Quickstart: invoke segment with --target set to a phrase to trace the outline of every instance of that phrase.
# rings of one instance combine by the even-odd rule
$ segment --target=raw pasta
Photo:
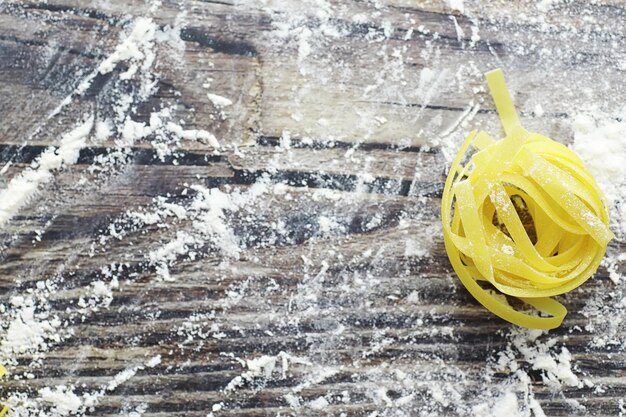
[[[559,327],[567,312],[563,305],[549,297],[573,290],[592,276],[597,269],[613,236],[608,226],[609,214],[603,194],[581,159],[569,148],[542,135],[528,132],[522,127],[507,89],[502,71],[498,69],[485,75],[506,135],[503,139],[496,141],[484,132],[470,131],[452,164],[444,189],[442,200],[442,218],[445,247],[452,266],[463,284],[482,305],[501,318],[517,325],[530,328],[549,329]],[[502,294],[515,297],[548,315],[542,316],[514,309]],[[488,282],[494,288],[484,288],[479,281]],[[471,145],[476,151],[467,156]]]
[[[7,413],[9,410],[8,406],[0,404],[0,417],[4,417]],[[0,378],[4,376],[6,374],[6,370],[4,366],[2,365],[0,365]]]

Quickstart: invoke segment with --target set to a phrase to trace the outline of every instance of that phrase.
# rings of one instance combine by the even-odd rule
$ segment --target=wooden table
[[[568,143],[572,138],[573,116],[595,105],[606,112],[619,108],[624,96],[624,8],[618,1],[576,2],[452,2],[405,0],[262,0],[102,1],[0,1],[0,155],[2,188],[28,194],[14,182],[29,172],[42,173],[30,198],[8,211],[1,238],[2,357],[11,375],[2,385],[17,417],[35,409],[51,415],[214,416],[342,415],[351,416],[478,415],[529,415],[540,406],[547,415],[621,415],[626,388],[623,315],[603,317],[602,308],[617,303],[624,291],[603,266],[592,281],[561,299],[570,311],[563,326],[544,335],[523,332],[492,316],[473,300],[453,275],[442,245],[439,206],[447,165],[467,131],[479,127],[500,136],[500,127],[482,77],[484,70],[503,67],[525,126]],[[6,337],[26,322],[22,353]],[[57,154],[57,166],[46,171],[40,162]],[[561,347],[569,350],[574,382],[562,376],[571,366]],[[608,250],[614,254],[624,249],[624,240],[616,239]],[[558,372],[536,357],[551,359]]]

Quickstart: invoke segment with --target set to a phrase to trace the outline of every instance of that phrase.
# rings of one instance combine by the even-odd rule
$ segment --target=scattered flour
[[[87,417],[107,393],[113,391],[136,375],[138,371],[155,366],[156,359],[161,357],[156,356],[143,365],[138,365],[125,369],[114,376],[108,384],[95,391],[78,394],[77,391],[82,391],[75,385],[59,385],[51,387],[45,387],[38,390],[36,397],[30,397],[26,393],[16,392],[12,393],[7,401],[11,409],[9,416],[24,417],[38,417],[42,416],[51,417],[80,416]],[[139,405],[135,410],[127,415],[135,417],[142,414],[147,408],[143,405]]]
[[[517,329],[511,330],[511,341],[507,350],[499,353],[498,365],[499,369],[506,369],[512,372],[520,370],[518,362],[520,360],[530,365],[531,369],[541,371],[542,378],[545,384],[556,391],[560,391],[562,386],[583,388],[583,383],[572,370],[571,355],[565,347],[557,348],[558,338],[550,338],[545,342],[539,341],[544,332],[539,330]]]
[[[91,399],[87,396],[83,398],[80,397],[74,393],[74,388],[61,385],[53,388],[45,387],[39,391],[39,399],[42,404],[50,406],[50,413],[54,416],[61,416],[76,415]]]
[[[556,2],[557,4],[559,0],[541,0],[537,2],[536,6],[539,11],[543,12],[547,12],[553,7]]]
[[[328,400],[324,397],[319,397],[316,399],[311,401],[308,405],[311,409],[316,410],[322,410],[329,406],[329,404]]]
[[[465,0],[445,0],[446,5],[453,10],[463,13],[465,12],[464,1]]]
[[[208,93],[207,95],[208,97],[215,106],[220,107],[227,107],[232,105],[233,104],[232,100],[216,94]]]
[[[476,417],[496,417],[509,416],[511,417],[520,416],[519,405],[517,397],[515,393],[511,391],[507,391],[498,397],[491,403],[483,403],[472,407],[472,414]]]
[[[106,387],[106,391],[112,391],[122,384],[134,377],[139,369],[143,369],[143,366],[135,366],[137,367],[128,368],[117,374],[115,376],[108,384]]]
[[[10,181],[6,188],[0,191],[0,226],[4,224],[10,219],[37,194],[41,186],[53,180],[53,173],[67,165],[76,163],[81,149],[85,146],[87,137],[92,129],[94,120],[91,115],[87,120],[63,136],[58,147],[51,147],[40,155],[32,165]]]
[[[10,318],[9,325],[0,345],[0,349],[4,363],[11,362],[14,354],[31,354],[33,359],[37,359],[39,352],[43,352],[47,350],[50,343],[57,343],[61,341],[61,335],[59,332],[61,326],[61,322],[58,317],[52,316],[48,311],[40,309],[41,305],[31,296],[16,296],[11,299],[12,310],[9,310]]]
[[[607,199],[611,213],[611,226],[618,239],[626,235],[626,162],[626,124],[625,120],[626,108],[614,114],[594,111],[577,115],[574,120],[574,139],[573,148],[581,157],[597,180]],[[589,343],[592,348],[605,348],[624,349],[626,341],[623,335],[626,324],[626,283],[622,271],[626,259],[626,255],[610,245],[602,265],[607,271],[612,282],[610,291],[595,291],[586,303],[582,311],[588,322],[585,326],[585,330],[592,332],[594,336]]]
[[[130,32],[124,34],[112,53],[79,83],[78,87],[48,115],[48,121],[72,104],[74,98],[85,94],[98,74],[107,74],[123,64],[126,70],[110,78],[114,90],[112,104],[100,109],[103,114],[110,113],[114,116],[98,120],[94,115],[85,115],[75,128],[61,135],[58,144],[51,146],[39,155],[31,165],[12,178],[0,192],[0,225],[5,224],[29,204],[45,185],[53,181],[57,172],[77,162],[82,149],[89,144],[101,144],[112,137],[119,148],[132,146],[139,140],[151,135],[155,138],[150,142],[158,151],[161,146],[160,156],[171,154],[172,148],[165,146],[172,142],[174,147],[179,139],[205,141],[215,147],[219,146],[215,137],[204,130],[180,130],[178,123],[163,123],[172,117],[167,107],[152,113],[149,124],[134,121],[131,117],[139,103],[146,101],[155,90],[157,79],[153,69],[157,60],[157,43],[164,42],[171,46],[179,31],[169,26],[162,29],[149,18],[139,17],[129,22]],[[62,286],[65,278],[62,274],[43,279],[24,291],[25,295],[12,297],[10,304],[1,306],[3,335],[0,340],[0,362],[7,366],[10,377],[16,380],[36,378],[34,374],[43,365],[49,351],[73,334],[65,328],[70,323],[83,320],[103,308],[108,308],[119,285],[118,276],[119,269],[113,266],[101,268],[104,276],[73,290],[81,294],[76,304],[61,311],[54,310],[49,299],[59,291],[66,291]],[[133,377],[137,371],[160,364],[160,356],[156,356],[145,364],[129,368],[114,377],[107,386],[98,391],[80,394],[81,389],[71,384],[43,387],[37,392],[12,390],[7,401],[11,408],[10,417],[26,417],[84,415],[105,395]],[[102,157],[90,169],[93,173],[98,163],[104,171],[126,154],[120,149]],[[108,228],[111,238],[122,238],[113,225]],[[145,407],[139,406],[128,415],[137,416],[145,412]],[[120,85],[131,83],[138,87],[129,92]],[[26,369],[23,373],[15,372],[17,364]],[[42,131],[39,127],[27,141]],[[10,161],[3,168],[4,173],[11,165]]]
[[[563,387],[587,387],[560,338],[537,332],[511,331],[507,348],[498,354],[498,360],[473,374],[446,363],[446,352],[419,353],[403,364],[386,360],[397,344],[410,347],[416,339],[455,340],[453,326],[430,326],[426,320],[448,319],[435,306],[430,314],[405,315],[401,334],[388,334],[385,323],[369,323],[367,315],[375,310],[366,304],[379,299],[416,307],[422,302],[419,291],[379,294],[388,274],[384,262],[392,243],[376,240],[377,248],[331,276],[329,270],[343,264],[340,237],[346,227],[333,213],[314,217],[318,220],[299,219],[303,225],[316,224],[319,239],[330,241],[328,251],[320,254],[317,246],[303,257],[302,278],[291,277],[294,288],[286,310],[267,304],[273,323],[293,326],[305,322],[316,330],[305,336],[310,351],[300,356],[282,352],[276,355],[251,354],[249,358],[237,359],[244,369],[223,388],[225,398],[238,398],[249,390],[261,390],[273,381],[297,381],[283,399],[293,412],[306,407],[311,413],[324,414],[332,403],[350,404],[356,398],[364,398],[377,406],[371,416],[442,415],[453,409],[458,415],[493,416],[546,416],[534,395],[529,371],[536,371],[555,395],[562,395]],[[154,149],[160,161],[175,157],[182,141],[196,141],[209,146],[216,152],[224,150],[211,128],[188,128],[176,115],[176,103],[150,110],[147,119],[139,119],[136,107],[147,102],[158,83],[159,46],[184,48],[178,25],[163,27],[145,16],[131,20],[118,45],[57,109],[55,115],[87,91],[97,74],[112,74],[118,84],[136,82],[137,90],[115,99],[107,116],[91,116],[61,138],[59,144],[43,152],[32,167],[27,168],[0,192],[0,225],[6,223],[67,165],[74,164],[86,142],[100,144],[113,139],[116,151],[101,158],[89,170],[106,172],[119,163],[127,163],[131,147],[146,144]],[[125,215],[112,221],[91,245],[91,254],[121,242],[141,232],[152,226],[164,232],[164,241],[140,254],[162,280],[176,279],[169,268],[204,251],[221,255],[225,275],[242,272],[228,269],[228,259],[236,259],[245,246],[231,219],[253,217],[256,205],[267,197],[293,198],[290,187],[261,178],[245,191],[204,186],[201,182],[186,184],[182,195],[158,197],[152,205],[129,209]],[[351,14],[345,19],[359,28],[338,23],[337,15],[350,7],[321,0],[304,0],[295,4],[277,0],[262,0],[259,4],[271,17],[271,41],[282,47],[286,42],[296,50],[299,75],[310,78],[313,85],[323,85],[332,74],[318,69],[329,41],[357,29],[369,32],[362,37],[371,45],[379,45],[380,76],[363,89],[363,99],[383,101],[397,97],[409,117],[426,112],[439,90],[465,74],[441,72],[435,59],[432,66],[422,68],[409,88],[405,69],[414,51],[384,44],[398,29],[383,17],[386,5],[372,0],[370,13]],[[17,354],[32,355],[35,365],[43,363],[46,352],[65,338],[65,322],[52,313],[46,290],[12,298],[7,310],[0,351],[11,372],[11,358]],[[142,364],[126,367],[98,390],[85,393],[79,385],[66,384],[41,388],[37,393],[13,392],[9,401],[17,417],[85,415],[107,395],[145,369],[161,365],[161,355],[155,355]],[[623,183],[612,188],[607,184],[625,176],[623,123],[614,119],[582,116],[576,119],[575,147],[602,182],[616,211],[624,195]],[[120,285],[132,280],[122,263],[103,264],[97,277],[76,291],[82,293],[76,306],[67,309],[68,321],[79,321],[110,306]],[[220,312],[194,313],[171,333],[182,339],[177,348],[200,349],[205,341],[228,337],[229,330],[242,333],[257,329],[227,328],[219,322]],[[224,297],[215,304],[225,310],[244,305],[256,284],[270,295],[272,291],[289,291],[270,277],[250,277],[229,286]],[[334,363],[336,357],[322,357],[353,342],[350,320],[346,320],[345,311],[358,311],[372,336],[353,357],[350,370]],[[449,156],[450,137],[458,133],[482,109],[479,103],[469,102],[453,121],[432,120],[440,135],[431,140]],[[341,391],[308,398],[308,390],[341,373],[359,380],[364,392]],[[439,35],[418,22],[405,22],[413,26],[402,38],[408,42],[424,36],[425,48],[417,52],[426,61],[440,54],[429,42]],[[393,255],[428,262],[430,243],[406,237]],[[314,202],[332,205],[339,211],[354,203],[335,190],[321,189],[308,192]],[[622,317],[626,302],[619,288],[618,264],[626,260],[614,254],[607,267],[613,268],[616,300],[610,307]],[[590,317],[589,330],[600,333],[598,319],[607,307],[606,300],[592,299],[583,312]],[[382,126],[394,125],[383,114],[361,114],[361,120],[372,125],[371,136]],[[477,382],[493,386],[492,376],[496,371],[508,374],[491,392],[471,396]],[[595,338],[600,347],[620,342],[620,327],[612,326],[613,331]],[[295,97],[290,119],[300,124],[308,116]],[[208,99],[219,109],[234,105],[231,99],[208,92]],[[148,408],[142,404],[124,409],[121,415],[140,417]],[[290,134],[280,136],[281,150],[287,155],[295,142]],[[230,406],[226,401],[213,404],[207,416],[218,416]],[[386,219],[381,215],[366,219],[364,229],[375,229]],[[357,268],[363,259],[383,267],[362,274]],[[445,0],[448,8],[465,14],[463,0]],[[271,239],[281,237],[286,225],[278,223],[271,225]],[[452,17],[459,43],[465,36],[460,18]],[[373,183],[376,179],[365,171],[359,178],[361,185]],[[321,127],[334,127],[327,116],[317,118]],[[540,1],[536,8],[551,8],[553,1]],[[479,40],[477,25],[471,27],[473,43]],[[626,217],[622,211],[614,220],[623,226]],[[340,306],[333,310],[326,305],[331,299]],[[544,110],[537,106],[534,113],[540,117]],[[350,77],[352,68],[341,68]],[[263,263],[262,256],[249,262]],[[370,360],[381,361],[372,367]]]
[[[240,251],[239,244],[231,227],[226,220],[226,212],[237,212],[242,205],[251,203],[257,196],[253,195],[254,189],[249,193],[235,197],[230,196],[216,188],[209,189],[200,185],[194,185],[190,187],[196,194],[190,203],[184,206],[172,203],[164,203],[165,212],[159,209],[151,215],[144,212],[130,213],[130,215],[138,219],[142,218],[156,222],[160,220],[162,214],[174,213],[192,222],[192,228],[188,231],[178,230],[174,239],[149,252],[148,257],[150,264],[156,266],[158,275],[165,280],[172,280],[169,269],[178,259],[185,256],[193,260],[196,252],[204,247],[209,243],[213,243],[222,254],[231,257],[236,257]]]
[[[232,392],[243,386],[244,384],[251,383],[257,380],[261,381],[270,379],[275,372],[278,372],[284,380],[287,376],[290,364],[312,365],[307,359],[294,356],[284,352],[281,352],[275,356],[264,355],[254,359],[243,361],[243,364],[247,370],[240,375],[231,380],[224,389],[225,392]],[[280,368],[280,372],[276,368],[278,364]]]
[[[156,355],[147,362],[146,363],[146,367],[151,368],[153,368],[160,364],[161,364],[162,360],[161,355]]]
[[[139,77],[145,77],[148,82],[141,84],[141,90],[139,95],[144,99],[150,96],[153,89],[152,75],[149,71],[155,61],[156,55],[153,49],[158,26],[150,18],[142,17],[138,17],[134,22],[132,30],[120,44],[115,48],[114,52],[110,55],[98,66],[97,71],[101,74],[107,74],[114,70],[120,62],[126,62],[130,64],[127,70],[120,74],[120,80],[128,80],[134,77],[139,72]]]
[[[602,114],[579,114],[574,121],[574,128],[575,132],[573,148],[582,158],[601,185],[612,207],[612,222],[617,224],[621,233],[626,233],[626,177],[626,125],[626,109],[618,114],[613,116]]]

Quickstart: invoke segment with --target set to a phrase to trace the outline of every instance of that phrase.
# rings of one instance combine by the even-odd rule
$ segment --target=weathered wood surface
[[[453,277],[441,242],[438,210],[447,160],[467,130],[478,127],[497,133],[500,129],[480,74],[496,66],[503,66],[526,126],[567,142],[571,137],[572,116],[592,102],[607,110],[617,108],[625,95],[624,5],[610,1],[557,3],[542,12],[534,2],[466,2],[464,14],[441,3],[403,0],[365,1],[167,1],[159,2],[50,0],[46,2],[0,2],[0,163],[8,164],[0,179],[3,189],[51,145],[87,117],[116,120],[109,136],[87,143],[77,163],[53,173],[53,179],[1,229],[0,280],[4,334],[19,308],[9,303],[18,293],[34,299],[38,310],[61,320],[62,341],[47,340],[48,348],[3,356],[11,375],[3,385],[4,396],[26,393],[35,400],[41,388],[70,384],[77,394],[98,392],[124,370],[135,369],[136,375],[103,394],[88,415],[183,416],[319,415],[469,415],[495,403],[508,389],[517,394],[522,416],[536,398],[546,415],[619,415],[626,390],[623,326],[609,335],[602,331],[602,318],[581,312],[591,298],[617,304],[623,290],[610,281],[605,266],[589,284],[562,298],[570,311],[563,327],[539,338],[569,350],[576,375],[596,385],[552,387],[511,345],[513,328],[482,310]],[[158,82],[146,98],[137,93],[142,79],[120,80],[129,63],[95,77],[88,90],[54,113],[54,109],[113,51],[138,17],[150,17],[160,28],[183,27],[172,42],[153,42],[154,62],[144,72]],[[118,163],[98,163],[98,157],[118,148],[124,118],[148,124],[151,114],[166,106],[185,128],[211,131],[223,147],[218,154],[204,142],[181,139],[173,154],[159,161],[151,137],[136,141]],[[231,198],[222,220],[239,248],[229,252],[220,236],[197,231],[209,207],[179,218],[170,212],[154,224],[134,223],[126,212],[157,211],[156,196],[186,208],[199,198],[192,186],[217,187]],[[176,240],[180,231],[194,237],[190,246],[168,260],[171,280],[163,280],[162,264],[147,255]],[[499,352],[513,352],[529,382],[494,366]],[[115,278],[120,282],[108,303],[94,296],[94,282]],[[274,370],[253,371],[246,363],[266,356],[277,360]],[[220,110],[207,96],[208,92],[229,98],[234,104]],[[117,120],[122,91],[132,102]],[[623,250],[623,239],[611,243],[611,254]],[[144,364],[158,354],[162,362],[151,368]],[[242,385],[229,390],[229,383],[244,374]],[[45,401],[32,406],[54,415]],[[607,337],[611,343],[593,344],[597,337]]]

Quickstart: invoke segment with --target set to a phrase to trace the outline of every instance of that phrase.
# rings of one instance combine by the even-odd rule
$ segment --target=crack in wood
[[[170,155],[166,155],[161,158],[156,150],[147,148],[133,147],[128,149],[128,156],[131,164],[138,165],[170,165],[193,166],[202,166],[210,163],[225,162],[226,158],[221,155],[217,155],[187,151],[177,151]],[[20,164],[30,164],[36,161],[40,154],[46,150],[55,146],[33,145],[21,145],[0,143],[0,163],[5,163],[10,162]],[[76,164],[92,164],[97,162],[98,158],[108,155],[112,152],[118,151],[118,149],[103,147],[86,147],[81,149]]]
[[[62,45],[54,44],[50,44],[49,42],[31,39],[23,39],[13,35],[4,35],[0,34],[0,41],[11,42],[16,43],[20,45],[42,47],[48,47],[58,51],[66,52],[70,54],[79,56],[91,59],[103,59],[107,56],[103,54],[97,54],[71,47],[66,47]]]
[[[417,153],[440,154],[440,148],[425,146],[404,146],[391,143],[369,142],[348,142],[337,140],[322,141],[320,140],[311,141],[309,140],[305,141],[299,138],[290,138],[290,147],[304,149],[320,150],[325,149],[352,149],[362,151],[380,150],[413,153]],[[261,146],[276,147],[281,147],[280,137],[274,136],[262,135],[257,138],[256,144]]]
[[[227,1],[211,0],[197,0],[202,3],[213,4],[217,4],[231,6],[235,6],[235,4],[236,3]]]
[[[252,44],[248,42],[239,40],[233,40],[219,39],[208,34],[207,31],[197,27],[185,27],[180,32],[180,38],[184,41],[197,43],[199,46],[212,49],[213,51],[230,55],[237,55],[251,57],[258,56],[258,49]]]

